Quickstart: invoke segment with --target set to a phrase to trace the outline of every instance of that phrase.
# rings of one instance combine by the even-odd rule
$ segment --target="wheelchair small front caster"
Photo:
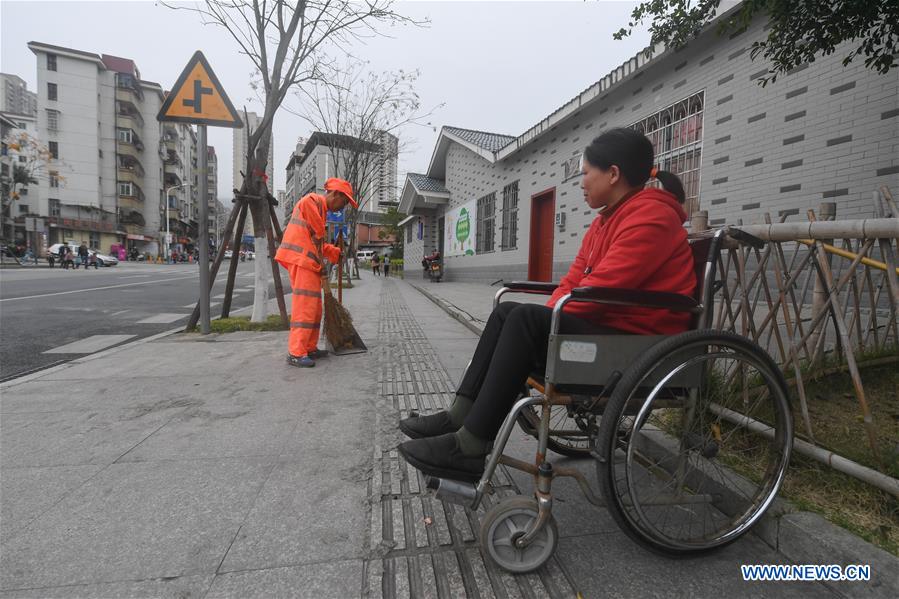
[[[558,530],[554,518],[550,515],[541,529],[529,544],[523,547],[518,547],[516,542],[525,535],[528,528],[538,517],[538,505],[536,499],[520,496],[505,498],[484,514],[480,530],[480,545],[487,555],[500,567],[512,573],[524,573],[533,571],[539,568],[553,555],[559,540]]]

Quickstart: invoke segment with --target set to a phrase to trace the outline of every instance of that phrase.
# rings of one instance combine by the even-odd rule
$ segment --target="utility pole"
[[[177,188],[185,187],[183,183],[178,185],[172,186],[165,189],[164,198],[165,196],[165,218],[166,226],[165,249],[164,254],[165,258],[167,264],[170,258],[170,251],[171,239],[169,221],[169,192]]]
[[[201,198],[199,209],[199,220],[201,224],[199,232],[199,247],[200,321],[201,333],[207,335],[210,331],[210,313],[209,299],[210,295],[209,282],[209,250],[208,239],[209,235],[208,222],[208,165],[207,128],[205,124],[198,124],[200,161],[200,187],[199,194]]]

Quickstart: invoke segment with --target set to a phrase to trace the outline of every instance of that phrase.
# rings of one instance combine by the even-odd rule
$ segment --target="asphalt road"
[[[132,335],[117,344],[125,343],[185,325],[199,294],[199,274],[196,264],[156,265],[124,262],[117,266],[94,270],[66,270],[45,267],[0,270],[0,381],[87,355],[83,353],[43,353],[97,335]],[[231,311],[253,305],[253,262],[239,263]],[[220,314],[221,298],[214,297],[224,293],[227,271],[224,264],[213,288],[210,313],[213,318]],[[282,281],[289,290],[286,272],[282,270]],[[100,343],[109,341],[101,338]]]

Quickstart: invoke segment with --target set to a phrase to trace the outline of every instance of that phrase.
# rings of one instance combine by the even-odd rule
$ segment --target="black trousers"
[[[474,399],[474,404],[464,423],[466,429],[481,439],[494,439],[531,373],[545,368],[552,309],[543,305],[502,302],[490,315],[469,366],[457,391],[459,395]],[[574,316],[562,313],[561,331],[567,333],[594,334],[622,334],[612,328],[602,327]]]

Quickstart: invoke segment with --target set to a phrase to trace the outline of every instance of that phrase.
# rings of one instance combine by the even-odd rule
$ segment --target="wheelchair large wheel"
[[[786,474],[792,447],[792,421],[786,384],[776,364],[757,344],[729,332],[700,330],[684,333],[660,342],[643,355],[626,372],[613,393],[596,438],[598,478],[612,516],[629,536],[651,550],[673,556],[695,555],[733,542],[757,522],[774,499]]]
[[[512,573],[524,573],[536,570],[552,557],[559,540],[558,530],[554,519],[551,515],[531,543],[522,548],[516,546],[515,541],[525,534],[528,527],[538,516],[538,506],[535,499],[521,496],[514,496],[502,500],[487,512],[482,521],[479,537],[481,548],[497,565]]]

